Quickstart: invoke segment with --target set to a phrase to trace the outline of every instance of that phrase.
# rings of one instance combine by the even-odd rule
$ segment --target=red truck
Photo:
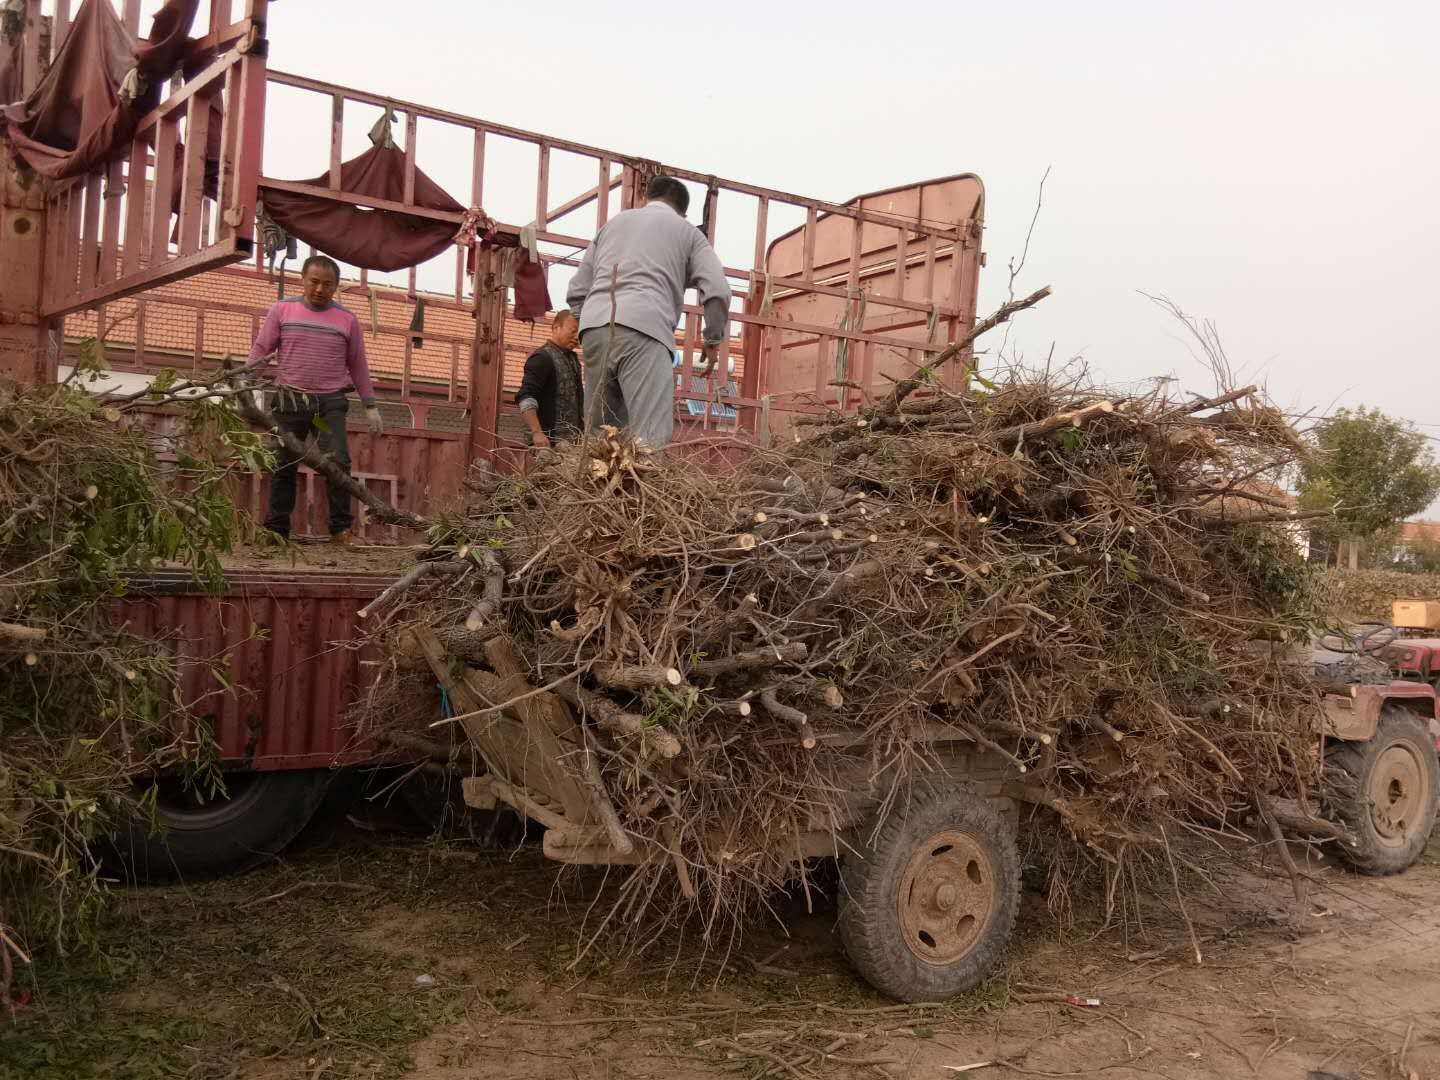
[[[353,436],[356,474],[398,507],[425,514],[460,494],[469,462],[484,457],[503,470],[523,468],[524,454],[507,394],[539,332],[513,320],[508,283],[516,273],[514,250],[528,223],[547,273],[565,272],[613,212],[639,205],[648,179],[663,171],[691,185],[696,218],[722,257],[735,294],[731,332],[712,375],[696,375],[701,311],[689,304],[677,340],[677,439],[699,468],[722,468],[748,445],[787,436],[799,415],[831,409],[851,411],[974,326],[985,212],[985,188],[970,173],[879,191],[840,204],[734,180],[268,68],[269,0],[210,0],[208,26],[178,26],[196,6],[166,3],[172,60],[187,73],[152,110],[111,127],[117,140],[79,174],[22,187],[14,182],[9,148],[0,148],[0,373],[23,382],[48,381],[84,341],[98,346],[117,377],[139,380],[169,367],[203,372],[246,349],[278,285],[265,272],[266,236],[257,224],[257,204],[300,200],[313,211],[437,236],[439,252],[397,288],[370,281],[363,269],[336,297],[361,314],[388,424],[384,437]],[[384,587],[385,574],[277,569],[236,571],[224,598],[204,597],[177,573],[143,574],[117,606],[116,616],[182,656],[229,658],[230,688],[207,684],[204,668],[191,667],[186,691],[213,731],[226,776],[227,798],[199,805],[171,777],[155,780],[166,836],[130,836],[131,863],[141,874],[218,872],[282,850],[315,812],[335,768],[377,758],[344,722],[346,705],[365,687],[366,656],[352,648],[358,609]],[[312,137],[287,137],[286,146],[320,148],[300,179],[266,175],[264,118],[268,95],[284,99],[288,115],[315,120]],[[21,88],[27,96],[67,40],[69,4],[44,17],[38,0],[23,2]],[[390,158],[402,181],[382,195],[347,180],[361,171],[342,159],[346,128],[370,129],[376,108],[397,113],[392,139],[365,152],[368,159]],[[1331,721],[1343,752],[1389,727],[1395,700],[1362,687]],[[964,350],[930,374],[937,383],[957,385],[972,358]],[[454,175],[458,145],[469,184],[447,194],[425,173]],[[131,39],[140,32],[140,0],[122,0],[122,22]],[[264,504],[264,482],[257,477],[238,493],[253,513]],[[474,249],[451,255],[448,239],[469,229]],[[406,540],[361,520],[360,535],[395,542]],[[1434,700],[1414,701],[1411,687],[1400,704],[1434,714]],[[451,271],[453,288],[419,289]],[[230,268],[254,260],[250,274]]]
[[[0,247],[33,292],[5,299],[30,306],[37,329],[60,330],[70,351],[98,337],[115,377],[137,383],[167,367],[204,371],[245,350],[276,291],[254,223],[254,203],[276,192],[365,208],[431,227],[438,220],[459,229],[465,214],[421,205],[408,186],[399,201],[346,189],[339,153],[346,122],[369,127],[377,102],[402,115],[404,170],[417,176],[429,165],[416,134],[442,127],[474,148],[467,204],[485,208],[502,240],[534,219],[541,253],[551,273],[563,273],[611,214],[638,204],[655,161],[266,69],[264,0],[244,0],[244,18],[211,20],[219,74],[205,69],[156,111],[161,123],[175,122],[178,138],[161,146],[183,178],[200,166],[198,142],[184,137],[193,112],[185,105],[210,89],[228,119],[216,213],[207,200],[178,199],[172,239],[146,229],[141,265],[103,281],[83,269],[124,246],[110,222],[154,209],[153,177],[166,174],[140,131],[118,171],[146,169],[144,183],[107,184],[103,207],[86,179],[19,194],[16,210],[45,225],[48,241],[26,250],[7,231]],[[984,186],[968,173],[866,194],[841,205],[666,164],[662,170],[692,185],[694,214],[724,259],[736,298],[731,333],[713,377],[697,375],[699,311],[690,304],[677,338],[676,450],[705,468],[725,468],[746,445],[788,435],[796,415],[857,406],[973,326],[984,214]],[[162,836],[136,829],[119,839],[128,868],[141,879],[208,874],[242,867],[281,852],[316,812],[339,768],[389,759],[347,725],[346,709],[367,686],[368,657],[354,648],[358,611],[392,579],[384,573],[275,567],[232,571],[225,596],[206,596],[179,571],[135,575],[114,617],[191,661],[184,666],[184,695],[213,741],[225,778],[225,796],[204,801],[177,776],[153,780]],[[340,300],[359,313],[388,424],[378,440],[351,425],[355,476],[400,508],[427,515],[459,496],[469,462],[483,457],[502,469],[522,469],[525,455],[509,393],[542,331],[514,319],[501,244],[454,261],[453,290],[432,287],[438,267],[453,265],[448,251],[399,289],[372,283],[364,271],[342,283]],[[264,93],[322,105],[327,120],[316,145],[333,149],[326,183],[268,177],[260,169]],[[302,481],[294,534],[315,533],[324,491],[309,477]],[[418,541],[362,515],[355,532],[367,544]],[[238,503],[257,517],[266,500],[266,481],[257,476],[236,486]],[[158,441],[172,433],[176,413],[157,410],[146,421]],[[0,339],[0,370],[22,375]],[[959,375],[963,355],[935,373],[942,380]],[[210,662],[224,657],[224,686],[208,674]],[[534,193],[515,207],[514,190]]]
[[[224,795],[205,798],[177,775],[153,779],[157,816],[165,828],[161,835],[137,826],[119,840],[121,858],[137,877],[150,880],[213,874],[248,866],[282,851],[311,820],[340,768],[381,758],[381,749],[345,724],[346,709],[364,685],[366,653],[353,646],[358,633],[357,612],[393,579],[393,575],[285,568],[273,570],[232,569],[224,596],[206,595],[184,571],[164,571],[131,577],[126,597],[114,604],[114,618],[180,659],[181,694],[193,706],[192,719],[209,733],[224,774]]]

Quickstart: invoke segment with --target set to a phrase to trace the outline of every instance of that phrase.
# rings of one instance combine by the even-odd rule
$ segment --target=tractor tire
[[[876,829],[872,824],[854,850],[842,857],[838,929],[847,954],[857,970],[876,989],[902,1002],[942,1001],[977,987],[1004,956],[1018,911],[1021,863],[1012,830],[982,795],[965,785],[914,789],[907,805],[891,811]]]
[[[104,858],[129,880],[139,883],[158,883],[214,877],[247,870],[281,853],[311,820],[324,799],[334,775],[330,770],[290,770],[226,773],[226,796],[203,804],[171,777],[145,782],[156,785],[156,816],[161,828],[153,833],[147,821],[132,821],[113,836]]]
[[[1369,741],[1339,743],[1326,755],[1325,768],[1330,792],[1324,807],[1329,817],[1348,828],[1354,844],[1342,843],[1339,849],[1345,862],[1358,873],[1379,876],[1399,873],[1411,866],[1425,849],[1435,824],[1440,787],[1440,764],[1434,740],[1425,723],[1413,713],[1397,706],[1384,706],[1376,733]]]

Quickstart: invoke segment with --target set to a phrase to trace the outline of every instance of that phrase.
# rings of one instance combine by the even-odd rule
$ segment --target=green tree
[[[1353,410],[1343,408],[1317,424],[1312,434],[1313,451],[1302,465],[1298,486],[1301,509],[1332,511],[1333,518],[1315,528],[1315,539],[1334,547],[1348,545],[1353,563],[1358,558],[1358,546],[1429,506],[1440,494],[1440,472],[1426,436],[1405,421],[1388,416],[1380,410],[1362,406]]]

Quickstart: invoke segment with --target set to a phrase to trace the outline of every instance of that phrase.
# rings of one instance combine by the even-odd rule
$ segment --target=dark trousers
[[[348,472],[351,464],[346,429],[348,402],[346,393],[307,394],[281,387],[277,393],[273,412],[281,430],[293,435],[303,443],[313,434],[321,450],[328,453]],[[268,515],[264,527],[280,535],[288,537],[296,495],[296,480],[300,458],[282,444],[277,448],[275,469],[271,477]],[[331,536],[350,529],[354,521],[350,494],[327,480],[326,485],[329,508],[329,525]]]

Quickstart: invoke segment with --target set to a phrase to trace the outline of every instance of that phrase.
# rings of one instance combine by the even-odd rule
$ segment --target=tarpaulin
[[[551,310],[545,267],[536,243],[536,225],[532,223],[518,234],[499,231],[493,220],[480,207],[472,207],[466,211],[459,230],[454,237],[455,242],[468,250],[466,266],[471,278],[476,274],[478,248],[497,249],[518,249],[510,265],[510,279],[505,283],[515,289],[514,316],[521,321],[534,321]]]
[[[0,109],[0,126],[18,155],[35,171],[55,179],[84,175],[128,153],[139,120],[159,104],[167,80],[184,59],[191,41],[189,34],[200,0],[168,0],[153,18],[149,40],[135,40],[124,28],[108,0],[84,0],[48,73],[24,102],[13,102]]]
[[[337,259],[351,265],[377,271],[399,270],[421,263],[443,252],[455,239],[456,224],[395,211],[368,209],[318,196],[268,189],[262,195],[267,214],[285,231]],[[347,194],[394,202],[404,202],[406,159],[404,152],[394,146],[376,145],[360,156],[341,164],[339,190]],[[463,214],[464,208],[417,168],[414,177],[414,205],[429,209]],[[320,188],[330,188],[329,173],[300,182]]]
[[[514,317],[521,321],[533,321],[549,312],[551,306],[545,269],[542,261],[531,259],[524,245],[520,245],[517,250],[513,285],[515,298],[514,305]]]
[[[476,256],[477,246],[492,249],[515,249],[511,270],[512,280],[507,283],[514,288],[514,316],[517,320],[533,322],[550,311],[551,307],[545,266],[537,251],[532,255],[531,246],[521,242],[519,234],[497,230],[490,218],[473,207],[462,230],[455,240],[470,249],[467,261],[467,271],[473,278],[476,272]],[[467,240],[468,231],[474,225],[474,238]]]

